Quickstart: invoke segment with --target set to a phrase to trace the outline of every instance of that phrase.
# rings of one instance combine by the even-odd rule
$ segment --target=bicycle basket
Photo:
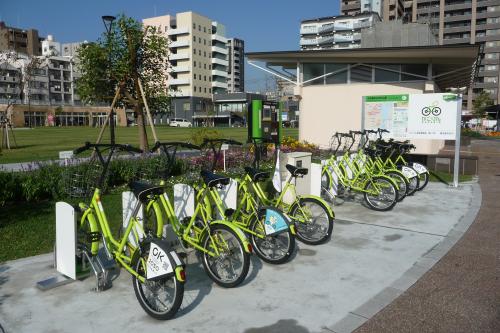
[[[73,198],[81,198],[90,197],[97,186],[103,171],[103,167],[97,158],[83,159],[74,158],[66,161],[66,166],[63,175],[63,182],[67,196]]]

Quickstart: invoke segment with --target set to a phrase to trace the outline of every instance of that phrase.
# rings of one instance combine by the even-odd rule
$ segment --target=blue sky
[[[39,30],[40,35],[52,34],[60,42],[92,41],[98,38],[104,29],[101,19],[101,15],[112,15],[123,13],[136,19],[191,10],[220,22],[226,26],[227,36],[244,39],[246,52],[289,50],[299,49],[299,28],[301,20],[316,17],[339,15],[339,0],[249,0],[245,1],[231,0],[124,0],[16,0],[0,0],[0,18],[8,25],[27,29],[34,28]],[[264,73],[246,64],[247,91],[263,89],[265,85]]]

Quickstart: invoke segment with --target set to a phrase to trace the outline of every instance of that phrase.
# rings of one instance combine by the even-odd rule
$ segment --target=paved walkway
[[[500,141],[478,141],[473,141],[472,150],[480,159],[479,168],[480,184],[482,192],[482,204],[477,218],[465,235],[456,244],[435,266],[402,295],[358,329],[355,333],[395,332],[500,332]]]

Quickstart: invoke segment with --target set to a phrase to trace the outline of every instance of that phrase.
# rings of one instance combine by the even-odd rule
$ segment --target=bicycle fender
[[[242,242],[243,243],[245,252],[250,253],[251,245],[247,237],[243,231],[237,227],[235,226],[230,222],[222,220],[217,220],[210,222],[210,225],[222,225],[226,226],[235,232],[235,233]]]
[[[327,209],[327,213],[328,213],[330,217],[335,218],[335,215],[333,211],[326,201],[320,197],[313,195],[302,195],[298,196],[299,201],[302,198],[309,198],[317,200],[321,202]]]
[[[409,181],[408,177],[406,177],[404,173],[400,170],[399,169],[395,169],[391,168],[392,169],[385,169],[384,172],[393,172],[398,174],[408,181]]]
[[[386,179],[388,181],[394,186],[396,190],[399,190],[399,186],[398,185],[393,179],[388,176],[384,175],[377,175],[377,177]]]

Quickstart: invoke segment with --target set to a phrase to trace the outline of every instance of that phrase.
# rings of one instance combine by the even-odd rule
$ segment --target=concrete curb
[[[355,330],[396,299],[414,284],[442,258],[456,243],[464,235],[475,220],[481,206],[482,198],[482,193],[479,183],[476,182],[471,184],[466,184],[472,186],[472,198],[469,208],[467,212],[438,244],[422,257],[408,270],[398,279],[369,300],[330,327],[325,327],[325,332],[342,333],[349,333]]]

